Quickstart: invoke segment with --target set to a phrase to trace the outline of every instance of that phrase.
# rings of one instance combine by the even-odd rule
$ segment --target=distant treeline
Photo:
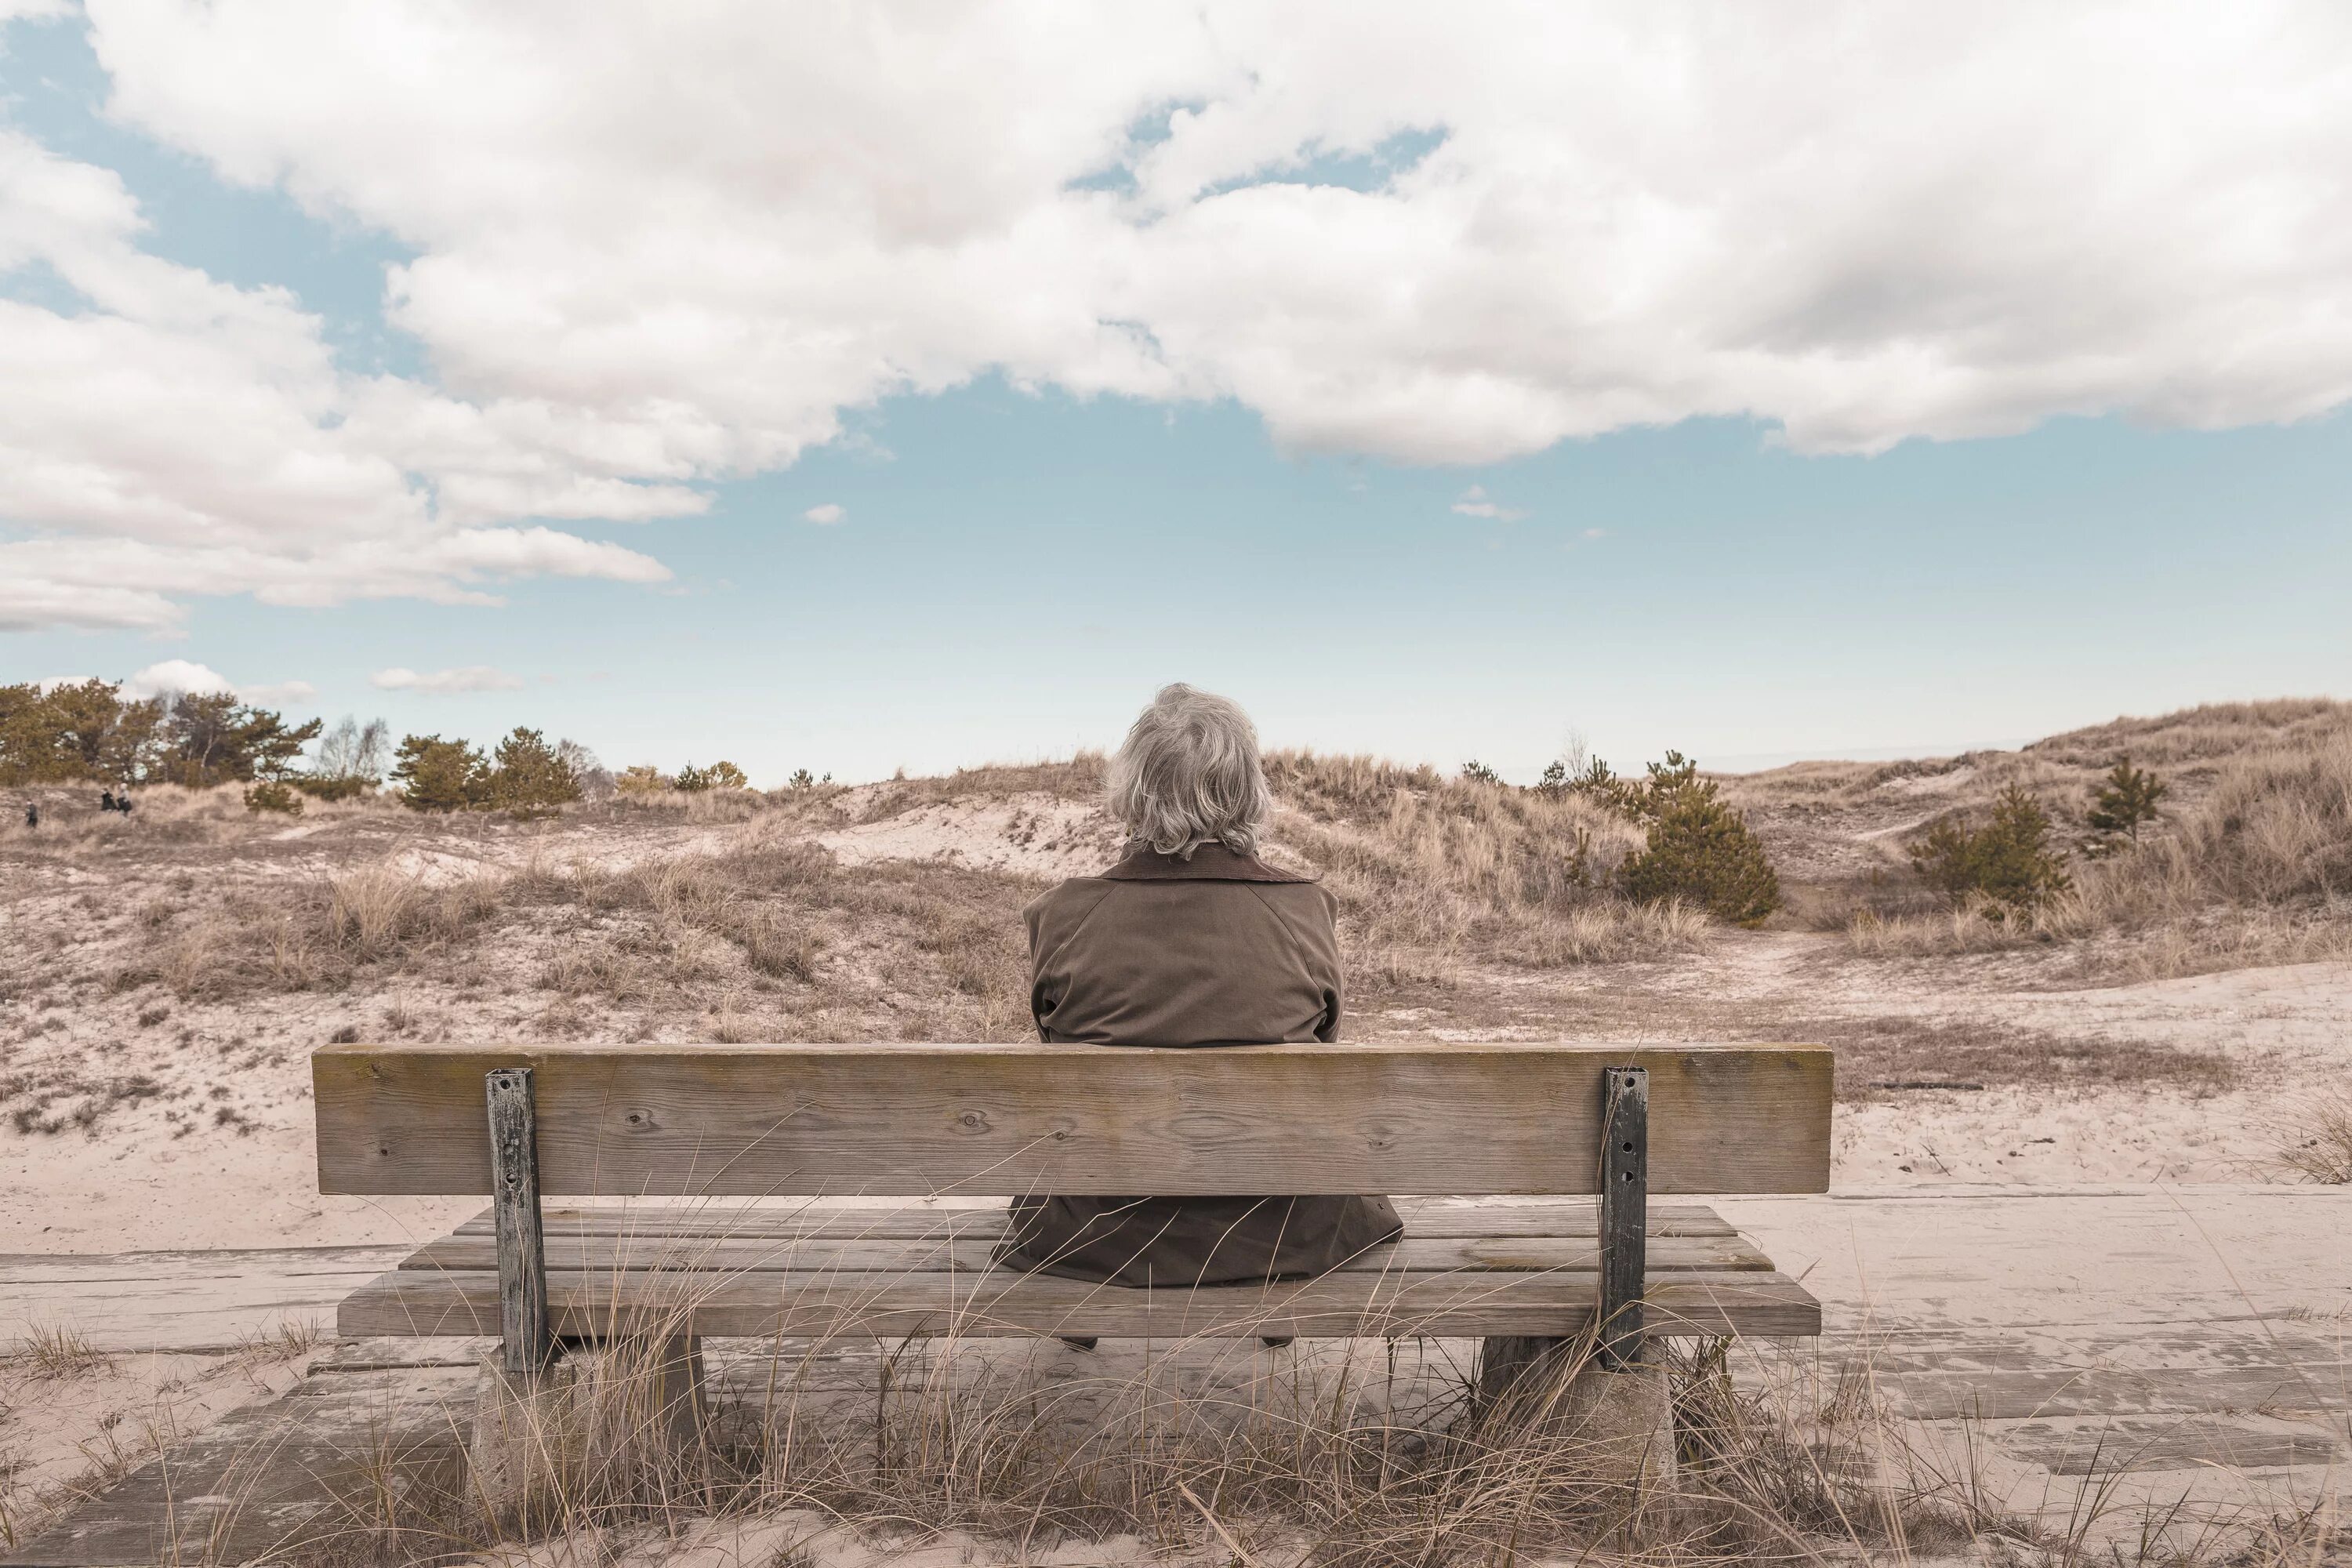
[[[230,692],[125,699],[118,683],[93,679],[44,689],[31,683],[0,686],[0,784],[94,783],[125,786],[168,783],[197,787],[280,778],[298,770],[303,748],[321,734],[320,720],[290,727],[275,712],[242,703]]]
[[[672,774],[641,763],[614,777],[587,747],[565,739],[550,743],[540,731],[519,726],[487,755],[466,740],[410,734],[393,746],[385,721],[346,718],[331,730],[316,718],[298,725],[226,692],[133,698],[123,695],[120,683],[95,679],[45,689],[30,682],[0,687],[0,785],[90,784],[121,789],[165,783],[194,788],[239,785],[254,809],[299,812],[302,796],[333,800],[370,794],[390,782],[404,805],[420,811],[538,810],[614,793],[748,789],[748,776],[731,762],[686,766]],[[814,783],[803,769],[792,782],[799,788]]]

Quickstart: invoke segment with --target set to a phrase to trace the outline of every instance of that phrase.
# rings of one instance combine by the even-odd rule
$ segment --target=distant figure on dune
[[[117,809],[115,798],[110,791],[102,791],[100,808],[102,813],[112,813]]]
[[[25,825],[29,829],[37,828],[39,820],[38,803],[28,803],[26,807]]]
[[[1336,1040],[1340,1026],[1342,985],[1332,896],[1309,878],[1276,869],[1256,857],[1271,803],[1253,724],[1234,702],[1179,684],[1164,688],[1137,721],[1109,767],[1108,803],[1129,835],[1128,856],[1101,875],[1071,879],[1027,906],[1034,1017],[1043,1041],[1097,1047],[1206,1047]],[[1016,1200],[998,1261],[1009,1268],[1129,1286],[1185,1287],[1313,1277],[1402,1234],[1400,1219],[1384,1196],[1159,1197],[1055,1195]],[[1085,1056],[1074,1052],[1070,1072],[1086,1073]]]

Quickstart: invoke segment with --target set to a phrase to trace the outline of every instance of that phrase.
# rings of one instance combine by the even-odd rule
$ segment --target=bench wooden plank
[[[548,1267],[592,1274],[648,1268],[674,1272],[975,1271],[993,1268],[992,1238],[689,1238],[605,1236],[550,1236],[545,1253]],[[1591,1269],[1600,1266],[1597,1237],[1420,1237],[1410,1236],[1396,1244],[1378,1247],[1339,1266],[1349,1272]],[[1706,1237],[1664,1239],[1650,1247],[1650,1272],[1771,1268],[1770,1260],[1744,1237]],[[492,1269],[499,1262],[494,1237],[454,1236],[429,1242],[400,1264],[406,1269]]]
[[[1649,1190],[1661,1194],[1826,1192],[1832,1094],[1831,1052],[1808,1046],[1627,1046],[1513,1043],[1238,1047],[1197,1050],[1015,1045],[327,1047],[312,1058],[320,1192],[331,1194],[488,1194],[490,1176],[481,1086],[494,1067],[534,1069],[541,1190],[549,1194],[667,1196],[822,1194],[842,1196],[1150,1191],[1167,1195],[1296,1193],[1579,1194],[1597,1190],[1601,1073],[1610,1064],[1642,1066],[1650,1080]]]
[[[657,1319],[667,1331],[708,1335],[842,1337],[1073,1335],[1171,1338],[1272,1334],[1396,1336],[1573,1335],[1588,1321],[1597,1297],[1598,1274],[1591,1271],[1331,1274],[1306,1281],[1262,1287],[1139,1290],[992,1270],[970,1273],[759,1273],[730,1278],[633,1273],[595,1275],[550,1268],[549,1297],[556,1333],[598,1339],[636,1320]],[[1655,1333],[1812,1336],[1820,1331],[1820,1306],[1798,1283],[1777,1272],[1689,1273],[1652,1282],[1646,1300]],[[489,1271],[393,1270],[346,1299],[338,1318],[343,1335],[428,1336],[496,1331],[498,1280]]]
[[[543,1205],[543,1226],[546,1237],[603,1235],[698,1238],[776,1239],[810,1236],[864,1239],[929,1238],[948,1235],[994,1237],[1003,1233],[1003,1207],[775,1205],[751,1207],[718,1203],[655,1201],[622,1206]],[[1401,1197],[1393,1200],[1410,1235],[1421,1237],[1598,1237],[1597,1205],[1591,1198],[1494,1201]],[[1734,1237],[1738,1230],[1707,1205],[1685,1201],[1650,1205],[1650,1237]],[[485,1210],[456,1227],[458,1236],[494,1235],[491,1211]]]

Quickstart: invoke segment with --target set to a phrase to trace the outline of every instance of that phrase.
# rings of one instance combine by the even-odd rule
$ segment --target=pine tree
[[[2137,845],[2138,826],[2159,818],[2158,804],[2167,791],[2167,785],[2151,773],[2132,767],[2127,753],[2120,757],[2095,798],[2094,807],[2087,817],[2090,826],[2103,833],[2125,835]]]
[[[488,771],[482,756],[463,740],[445,741],[439,735],[421,736],[404,736],[396,752],[390,779],[401,787],[404,804],[417,811],[454,811],[472,808],[485,803]]]
[[[1648,764],[1649,781],[1641,786],[1611,780],[1609,794],[1625,813],[1649,824],[1645,847],[1620,866],[1619,883],[1627,896],[1644,902],[1676,897],[1700,903],[1717,918],[1748,927],[1762,923],[1782,902],[1777,877],[1761,843],[1738,814],[1720,799],[1717,781],[1698,778],[1696,763],[1669,750],[1664,763]]]
[[[2070,884],[2057,852],[2049,847],[2050,818],[2037,799],[2012,782],[1996,802],[1990,823],[1974,831],[1950,819],[1935,825],[1923,846],[1913,853],[1913,864],[1930,886],[1956,900],[1979,893],[2003,906],[2029,907],[2065,889]]]
[[[492,807],[519,811],[538,811],[580,799],[581,784],[569,765],[540,731],[520,726],[496,748],[495,763],[483,785],[482,799]]]

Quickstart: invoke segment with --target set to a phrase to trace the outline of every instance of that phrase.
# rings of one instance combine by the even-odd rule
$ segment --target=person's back
[[[1112,764],[1112,804],[1134,837],[1128,858],[1100,876],[1071,879],[1025,910],[1031,946],[1033,1009],[1042,1039],[1077,1046],[1184,1047],[1335,1040],[1340,1025],[1342,989],[1333,899],[1312,879],[1271,868],[1253,853],[1269,803],[1247,721],[1233,704],[1178,685],[1159,694]],[[1384,1197],[1317,1195],[1295,1197],[1040,1196],[1016,1201],[1001,1261],[1013,1268],[1132,1286],[1213,1285],[1313,1276],[1399,1235],[1402,1226]]]

